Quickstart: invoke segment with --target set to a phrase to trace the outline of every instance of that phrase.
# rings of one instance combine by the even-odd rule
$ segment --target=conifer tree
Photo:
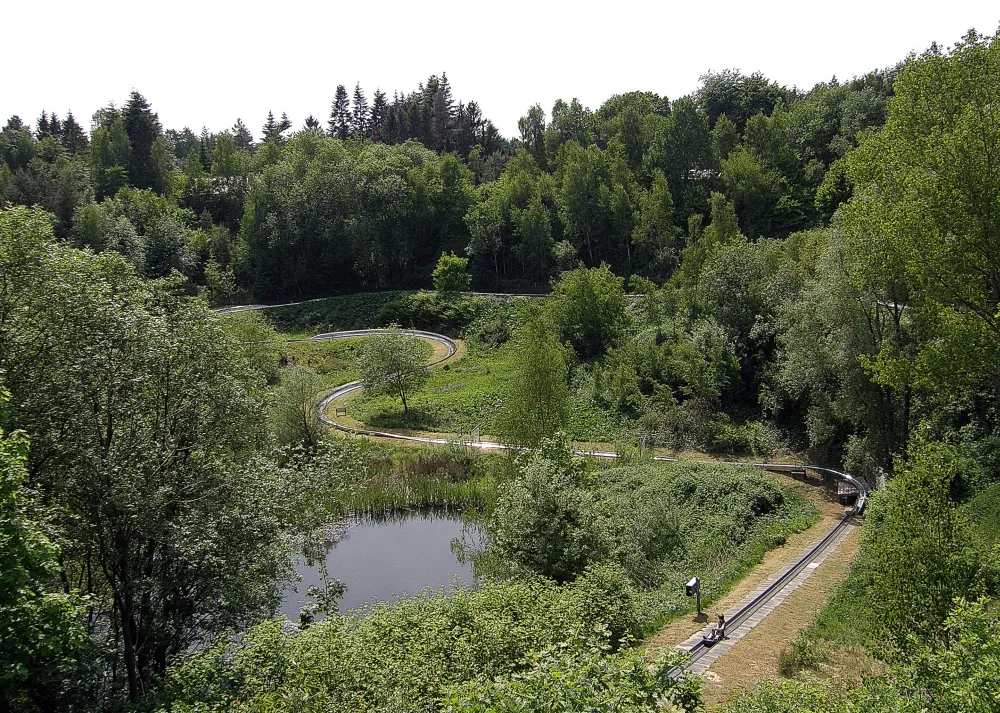
[[[369,111],[365,95],[359,83],[357,83],[354,91],[353,100],[353,109],[351,121],[352,126],[351,134],[355,136],[364,137],[368,137]]]
[[[38,140],[48,137],[50,134],[49,122],[47,113],[44,109],[36,123],[36,136]]]
[[[63,123],[62,142],[66,149],[74,153],[80,153],[86,150],[88,146],[88,138],[82,127],[77,123],[71,110],[67,115]]]
[[[233,127],[233,134],[235,146],[241,150],[249,150],[253,145],[253,136],[239,117]]]
[[[49,133],[57,138],[61,138],[62,130],[62,124],[55,113],[50,116],[49,127]]]
[[[279,122],[277,131],[279,139],[283,139],[287,137],[282,136],[283,133],[290,130],[292,127],[292,123],[286,112],[282,112],[281,118]]]
[[[199,151],[198,156],[202,169],[206,172],[210,172],[211,168],[211,154],[208,147],[208,143],[204,137],[199,142]]]
[[[422,142],[425,146],[432,146],[434,133],[433,126],[434,104],[439,81],[436,75],[432,75],[428,79],[427,84],[421,88],[421,95],[419,98],[419,112],[418,116],[420,121],[419,130],[417,134]]]
[[[389,108],[387,123],[388,142],[392,144],[396,144],[404,142],[408,136],[408,117],[404,97],[398,93],[394,93],[393,103]]]
[[[504,141],[499,131],[491,120],[486,120],[485,125],[483,129],[480,143],[483,147],[483,153],[488,156],[501,150],[504,145]]]
[[[328,135],[335,138],[346,139],[350,133],[351,127],[350,102],[345,88],[342,84],[337,86],[335,97],[332,105],[330,117],[328,124]]]
[[[278,132],[278,124],[274,117],[273,112],[269,110],[266,122],[262,127],[263,139],[265,142],[275,137]]]
[[[450,87],[447,82],[446,76],[443,76],[434,95],[431,128],[432,147],[439,152],[448,151],[451,147],[451,132],[453,125],[453,110]]]
[[[158,116],[152,111],[148,102],[139,92],[133,90],[122,112],[125,131],[128,136],[130,151],[129,164],[127,168],[129,182],[136,188],[152,188],[159,183],[159,169],[152,155],[153,145],[156,139],[162,132]]]
[[[305,129],[311,131],[319,129],[319,120],[310,114],[305,120]]]
[[[389,114],[389,106],[387,102],[385,93],[377,89],[374,95],[370,116],[369,132],[369,136],[373,142],[383,143],[387,141],[388,124]]]

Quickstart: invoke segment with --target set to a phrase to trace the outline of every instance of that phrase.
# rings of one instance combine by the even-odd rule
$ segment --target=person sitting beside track
[[[717,623],[712,627],[708,635],[704,639],[706,643],[715,643],[721,640],[725,637],[725,628],[726,624],[724,615],[719,613]]]

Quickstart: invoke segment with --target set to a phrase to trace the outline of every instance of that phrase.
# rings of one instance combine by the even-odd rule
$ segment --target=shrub
[[[818,644],[809,638],[800,634],[779,652],[779,671],[783,677],[791,677],[800,671],[806,669],[813,669],[826,658]]]
[[[609,623],[621,630],[633,630],[635,621],[623,620],[613,580],[604,581],[597,575],[563,587],[539,580],[485,584],[477,589],[459,589],[451,596],[425,595],[407,599],[397,605],[377,604],[364,614],[347,617],[334,615],[295,635],[283,634],[281,622],[269,622],[256,627],[237,640],[226,637],[202,651],[193,653],[171,670],[160,701],[174,711],[255,710],[267,709],[325,711],[387,710],[434,711],[456,686],[472,681],[487,682],[531,669],[532,654],[570,640],[585,648],[616,648]],[[611,623],[600,619],[602,611],[610,614]]]
[[[384,303],[379,309],[375,321],[380,325],[395,323],[408,328],[430,330],[456,335],[471,324],[486,306],[486,298],[466,295],[450,296],[426,292],[420,292],[402,295],[391,301]]]
[[[671,667],[681,663],[680,656],[674,655],[652,664],[638,651],[629,650],[609,655],[602,645],[581,645],[578,641],[548,648],[531,656],[528,670],[515,676],[495,681],[475,681],[451,688],[445,696],[443,710],[447,713],[492,713],[496,711],[602,711],[621,713],[658,712],[666,701],[672,710],[693,711],[700,709],[700,681],[691,675],[675,680],[668,675]]]
[[[467,272],[469,259],[457,256],[453,253],[444,252],[440,257],[434,270],[432,276],[434,288],[442,293],[455,293],[468,290],[471,283],[471,275]]]
[[[598,268],[591,269],[579,268],[566,273],[553,285],[552,299],[549,305],[555,326],[559,331],[562,340],[569,342],[580,357],[589,358],[600,356],[615,343],[628,322],[627,303],[623,287],[623,279],[614,275],[606,264]]]

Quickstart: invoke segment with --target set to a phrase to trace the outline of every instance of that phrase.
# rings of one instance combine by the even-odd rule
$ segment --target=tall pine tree
[[[47,113],[44,109],[36,123],[36,138],[39,140],[46,138],[50,135],[50,128]]]
[[[253,135],[239,117],[233,127],[233,131],[234,143],[237,148],[241,150],[249,150],[253,145]]]
[[[432,147],[439,152],[450,150],[451,146],[451,134],[454,116],[454,109],[450,86],[445,73],[443,73],[433,96],[431,132]]]
[[[373,142],[385,143],[387,139],[389,112],[389,106],[387,102],[385,93],[377,89],[374,95],[370,115],[369,136]]]
[[[161,126],[156,113],[152,112],[148,101],[138,92],[133,90],[122,112],[125,131],[128,137],[130,149],[129,164],[127,168],[129,183],[136,188],[152,188],[163,183],[158,175],[160,170],[152,154],[154,141],[162,134]]]
[[[89,141],[87,136],[83,129],[76,121],[72,111],[68,112],[63,124],[62,142],[65,148],[74,153],[81,153],[87,150]]]
[[[269,110],[266,121],[262,128],[263,138],[264,142],[276,138],[278,133],[278,124],[274,116],[272,111]]]
[[[286,138],[283,134],[292,128],[292,123],[286,112],[282,112],[281,118],[278,125],[278,138],[282,140]]]
[[[369,113],[366,97],[359,83],[357,83],[353,94],[354,103],[351,122],[352,122],[352,135],[360,137],[368,137]]]
[[[346,89],[343,85],[338,85],[336,91],[331,110],[330,118],[328,122],[328,135],[335,138],[346,139],[351,131],[351,124],[350,103]]]

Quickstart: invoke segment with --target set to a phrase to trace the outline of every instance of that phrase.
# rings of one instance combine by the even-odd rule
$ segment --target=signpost
[[[696,596],[697,615],[701,616],[700,585],[700,577],[694,577],[686,583],[686,596]]]

